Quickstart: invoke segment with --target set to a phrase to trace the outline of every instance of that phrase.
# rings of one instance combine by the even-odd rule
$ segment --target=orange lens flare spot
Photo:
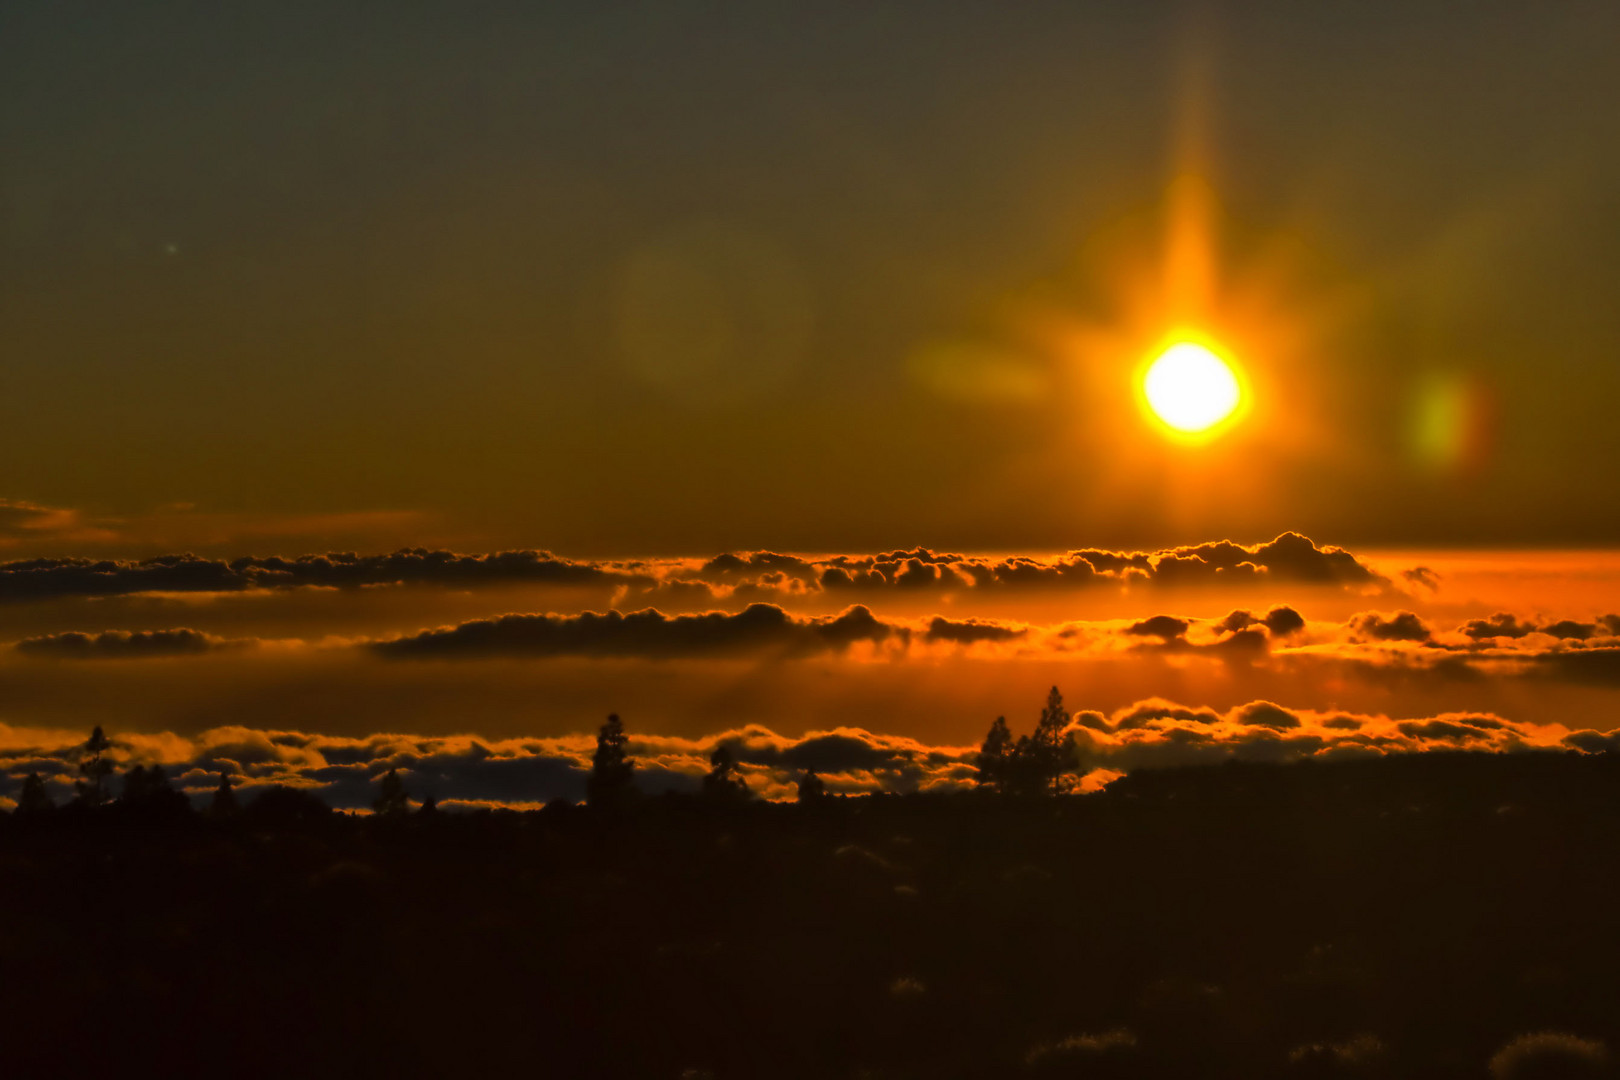
[[[1243,392],[1237,375],[1232,366],[1205,346],[1189,342],[1172,345],[1149,365],[1142,379],[1142,393],[1154,415],[1174,431],[1189,434],[1205,433],[1234,415],[1242,402]]]

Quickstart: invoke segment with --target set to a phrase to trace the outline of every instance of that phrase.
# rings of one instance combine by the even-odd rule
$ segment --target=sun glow
[[[1192,435],[1208,434],[1234,415],[1244,397],[1237,374],[1229,363],[1205,346],[1191,342],[1180,342],[1169,347],[1149,365],[1142,379],[1141,390],[1153,414],[1175,432]]]

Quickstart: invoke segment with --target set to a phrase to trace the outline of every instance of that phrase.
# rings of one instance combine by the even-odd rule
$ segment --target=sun
[[[1141,390],[1152,412],[1173,431],[1193,435],[1209,433],[1237,411],[1244,398],[1238,376],[1232,365],[1205,346],[1190,341],[1171,345],[1148,366],[1142,379]]]

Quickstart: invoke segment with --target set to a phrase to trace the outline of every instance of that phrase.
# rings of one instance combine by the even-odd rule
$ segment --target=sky
[[[194,771],[294,768],[286,738],[360,740],[300,769],[344,769],[351,800],[385,760],[372,738],[568,739],[618,708],[685,777],[713,740],[760,724],[781,741],[844,726],[946,755],[935,768],[882,774],[899,785],[962,782],[966,747],[996,714],[1035,710],[1051,683],[1104,718],[1097,769],[1125,764],[1147,730],[1203,733],[1228,748],[1356,731],[1418,744],[1390,725],[1464,713],[1532,727],[1472,728],[1541,745],[1609,726],[1615,569],[1619,312],[1620,75],[1609,55],[1620,12],[1606,3],[862,3],[136,3],[113,6],[15,1],[0,11],[0,712],[17,771],[94,722],[154,741],[125,747]],[[1141,405],[1140,371],[1164,344],[1191,336],[1231,359],[1246,388],[1241,416],[1210,439],[1175,439]],[[579,779],[568,752],[506,744],[559,793]],[[1128,710],[1154,698],[1215,712],[1139,726]],[[1298,711],[1299,727],[1255,726],[1233,712],[1259,700]],[[763,787],[786,782],[781,747],[745,758]],[[1297,630],[1225,619],[1281,607],[1303,620]],[[253,754],[210,731],[256,732]],[[849,789],[879,781],[845,761]]]

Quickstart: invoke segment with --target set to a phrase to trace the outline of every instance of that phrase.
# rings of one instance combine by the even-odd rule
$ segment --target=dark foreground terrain
[[[1620,1040],[1620,761],[1608,756],[1435,755],[1332,765],[1246,766],[1136,774],[1097,796],[1010,800],[987,796],[878,797],[799,806],[651,799],[619,813],[559,807],[531,814],[345,816],[287,797],[218,821],[179,808],[63,810],[0,821],[0,1059],[9,1075],[712,1077],[1512,1077],[1602,1075]]]

